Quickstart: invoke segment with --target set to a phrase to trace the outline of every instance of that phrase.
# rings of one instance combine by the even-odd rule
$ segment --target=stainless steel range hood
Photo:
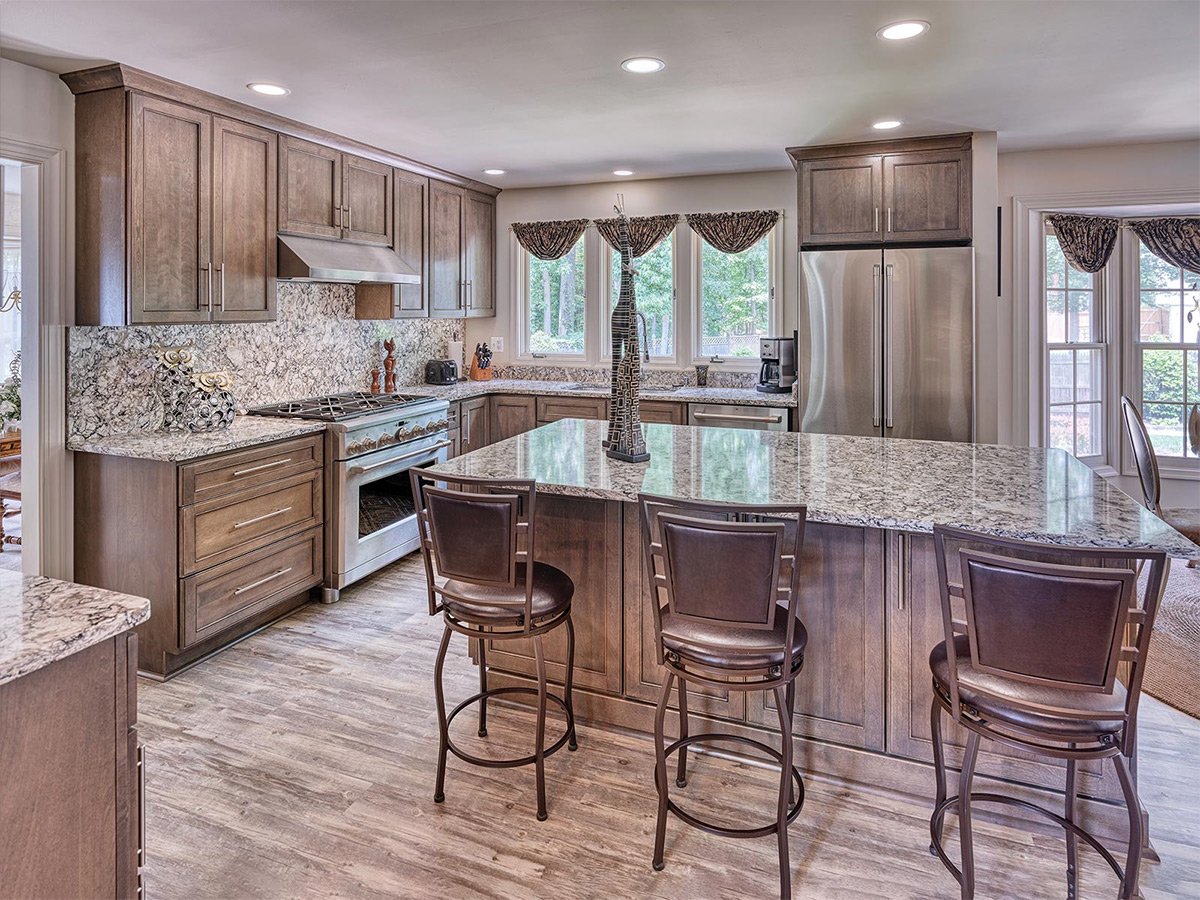
[[[278,235],[278,279],[305,280],[325,282],[378,282],[400,284],[420,284],[421,278],[406,271],[399,257],[389,248],[340,241],[288,235]]]

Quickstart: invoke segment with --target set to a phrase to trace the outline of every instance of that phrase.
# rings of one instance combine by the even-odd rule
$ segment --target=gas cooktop
[[[335,422],[384,411],[394,410],[427,401],[431,398],[397,394],[373,394],[366,392],[349,392],[338,394],[263,406],[249,409],[248,413],[254,415],[317,420]]]

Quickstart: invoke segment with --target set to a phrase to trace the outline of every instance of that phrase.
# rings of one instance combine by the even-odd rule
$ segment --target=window
[[[635,285],[638,310],[646,317],[646,338],[650,356],[674,358],[675,352],[675,308],[674,231],[648,253],[632,261],[637,273]],[[604,318],[605,345],[601,349],[604,356],[611,356],[610,331],[611,312],[619,298],[621,276],[620,269],[620,254],[609,247],[610,267],[610,304]]]
[[[769,336],[776,319],[774,305],[774,249],[778,224],[774,230],[742,253],[727,254],[712,247],[697,235],[692,238],[699,244],[698,301],[696,356],[758,359],[759,338]]]
[[[585,264],[584,239],[582,235],[573,248],[564,256],[556,260],[542,260],[525,252],[528,270],[527,288],[527,329],[525,337],[525,350],[532,355],[575,356],[583,357],[585,350]]]
[[[1137,253],[1137,285],[1133,343],[1133,363],[1136,390],[1140,393],[1141,411],[1157,456],[1196,459],[1198,455],[1187,439],[1187,417],[1192,404],[1200,403],[1200,274],[1174,267],[1151,252],[1135,238]]]
[[[1097,462],[1104,460],[1107,411],[1105,397],[1105,362],[1106,350],[1100,281],[1097,275],[1080,272],[1069,265],[1053,231],[1047,226],[1044,233],[1043,299],[1046,357],[1045,433],[1047,446],[1066,450],[1082,460]]]

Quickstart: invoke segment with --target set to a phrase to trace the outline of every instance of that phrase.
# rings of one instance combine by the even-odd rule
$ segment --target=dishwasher
[[[788,431],[789,409],[782,407],[692,403],[688,405],[688,425],[776,431]]]

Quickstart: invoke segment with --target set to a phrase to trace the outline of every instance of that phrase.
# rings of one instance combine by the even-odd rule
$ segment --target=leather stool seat
[[[732,670],[784,667],[785,655],[782,649],[786,639],[788,608],[781,604],[777,608],[773,629],[738,628],[722,621],[713,625],[672,614],[664,608],[661,614],[663,647],[679,656],[683,660],[706,666]],[[802,660],[808,637],[807,632],[800,619],[796,617],[792,640],[791,668],[795,668]]]
[[[981,717],[989,721],[1054,735],[1065,740],[1081,741],[1096,740],[1103,734],[1118,734],[1123,726],[1119,718],[1125,708],[1127,692],[1118,680],[1111,695],[1067,690],[1033,684],[978,671],[972,666],[968,636],[959,634],[955,639],[960,702],[977,710]],[[935,684],[943,697],[949,697],[949,667],[945,640],[932,649],[929,662]],[[1069,718],[1034,712],[1006,703],[1005,698],[1057,707],[1095,710],[1096,719]],[[1105,719],[1106,715],[1118,716],[1115,720]]]
[[[516,563],[516,586],[488,586],[450,579],[443,585],[443,603],[447,611],[457,619],[485,626],[514,625],[522,624],[525,595],[525,563]],[[560,615],[569,608],[574,592],[574,584],[570,577],[555,567],[535,561],[533,572],[532,617],[534,624],[546,621]],[[514,606],[497,606],[496,601],[514,603]],[[462,600],[451,598],[450,593],[466,598]]]

